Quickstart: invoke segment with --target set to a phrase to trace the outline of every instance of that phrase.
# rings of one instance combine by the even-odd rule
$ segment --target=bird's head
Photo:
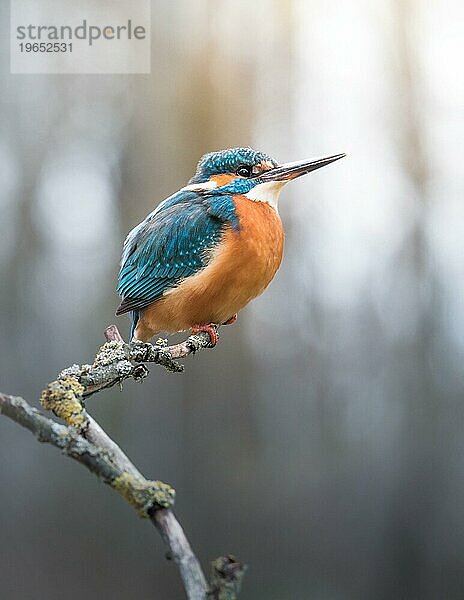
[[[242,194],[251,200],[265,202],[276,208],[279,195],[282,188],[289,181],[327,165],[345,156],[345,154],[339,154],[323,158],[299,161],[291,163],[279,164],[268,155],[249,148],[232,148],[225,150],[208,153],[201,158],[197,166],[196,172],[185,189],[189,189],[214,194]]]

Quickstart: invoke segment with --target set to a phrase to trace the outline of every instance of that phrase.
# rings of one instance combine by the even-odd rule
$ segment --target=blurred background
[[[464,586],[464,315],[463,190],[464,79],[462,73],[464,4],[457,0],[202,0],[152,1],[152,75],[10,75],[9,70],[9,5],[0,3],[2,68],[0,75],[0,389],[36,403],[41,390],[66,365],[89,362],[102,342],[104,328],[115,321],[126,336],[129,319],[113,317],[118,301],[114,288],[124,235],[165,197],[186,183],[203,152],[248,144],[284,161],[346,151],[347,159],[295,182],[282,193],[280,209],[287,235],[284,264],[267,292],[240,314],[237,325],[224,329],[218,348],[185,360],[186,374],[173,376],[156,367],[142,386],[129,381],[121,394],[116,388],[91,398],[88,408],[147,476],[167,481],[177,489],[176,512],[203,564],[220,554],[233,553],[250,565],[241,597],[245,600],[438,599],[462,598]],[[85,470],[3,417],[0,421],[0,596],[6,600],[129,598],[173,600],[184,598],[177,571],[164,557],[164,548],[155,530]]]

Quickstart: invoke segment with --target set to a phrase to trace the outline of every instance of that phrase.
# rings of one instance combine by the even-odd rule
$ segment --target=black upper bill
[[[261,174],[259,178],[264,181],[288,181],[311,172],[325,166],[346,156],[346,154],[343,153],[335,155],[317,159],[287,163],[280,165]]]

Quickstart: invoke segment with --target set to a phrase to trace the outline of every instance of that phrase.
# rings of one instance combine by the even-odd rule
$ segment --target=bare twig
[[[134,506],[140,516],[148,517],[158,530],[168,549],[168,555],[177,565],[189,600],[234,600],[237,596],[246,567],[231,556],[219,558],[212,562],[211,581],[209,585],[181,526],[170,508],[174,501],[175,491],[163,482],[147,480],[119,447],[83,407],[83,399],[96,392],[121,382],[129,377],[142,378],[149,372],[139,361],[153,362],[178,372],[182,370],[176,360],[210,345],[209,335],[205,333],[192,336],[182,343],[170,347],[138,343],[126,344],[115,326],[111,326],[104,332],[107,342],[98,353],[93,365],[73,366],[61,372],[57,380],[48,385],[41,397],[42,405],[67,422],[66,426],[46,417],[21,398],[0,394],[0,412],[30,430],[41,441],[47,442],[59,448],[67,455],[83,464]],[[131,361],[139,363],[134,366]]]
[[[168,556],[177,564],[188,598],[194,600],[204,600],[208,597],[209,591],[209,587],[199,561],[194,554],[182,528],[172,511],[168,509],[156,509],[151,512],[151,519],[153,523],[158,530],[169,551]]]

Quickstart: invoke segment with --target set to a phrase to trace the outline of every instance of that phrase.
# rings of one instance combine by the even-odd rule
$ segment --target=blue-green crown
[[[258,165],[263,161],[268,161],[277,166],[276,161],[266,154],[249,148],[238,147],[210,153],[204,155],[200,160],[197,166],[196,172],[189,183],[201,183],[209,180],[210,176],[228,173],[235,173],[241,165],[252,166]]]

